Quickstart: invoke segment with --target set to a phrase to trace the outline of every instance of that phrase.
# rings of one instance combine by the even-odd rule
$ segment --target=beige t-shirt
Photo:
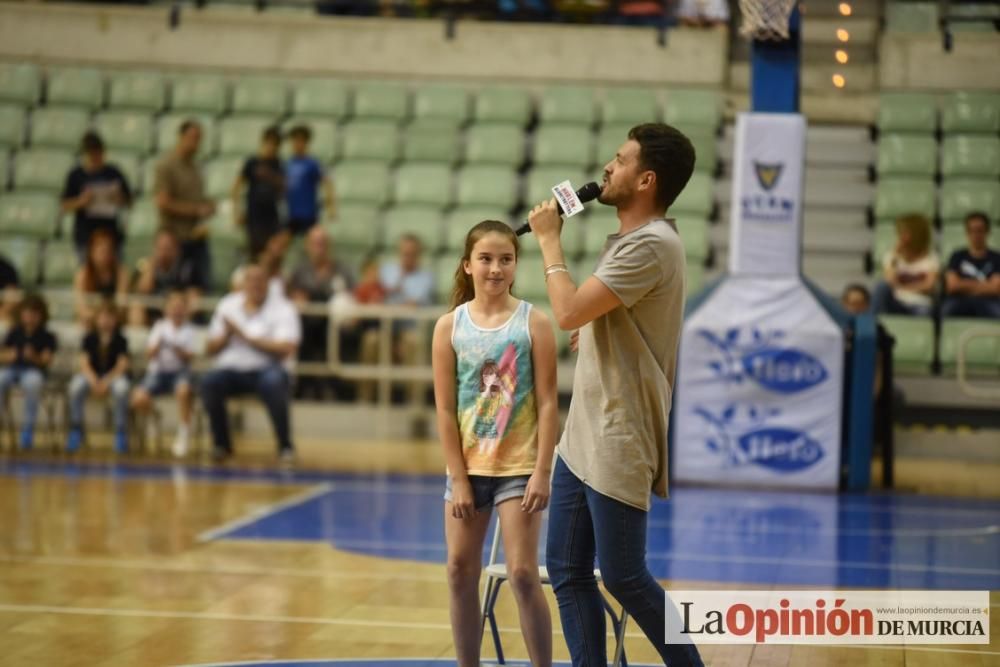
[[[204,187],[200,168],[195,160],[185,161],[175,152],[170,152],[156,165],[155,174],[154,194],[165,190],[174,199],[184,202],[194,202],[201,203],[209,201],[204,192]],[[171,230],[183,241],[190,240],[192,231],[200,222],[199,217],[174,216],[161,211],[160,216],[160,227]]]
[[[632,506],[648,511],[651,490],[660,496],[667,496],[667,445],[668,423],[685,295],[685,257],[682,243],[672,221],[659,219],[623,235],[610,235],[593,275],[617,295],[623,304],[581,329],[571,405],[558,451],[565,463],[578,478],[598,492]]]

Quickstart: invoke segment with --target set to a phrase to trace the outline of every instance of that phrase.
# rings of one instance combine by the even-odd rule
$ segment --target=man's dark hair
[[[863,285],[859,283],[851,283],[844,288],[841,299],[845,299],[851,292],[856,292],[861,293],[867,303],[871,304],[871,296],[869,290]]]
[[[261,136],[263,141],[269,141],[277,143],[281,142],[282,137],[280,129],[277,125],[271,125],[264,129]]]
[[[986,228],[987,234],[989,231],[991,226],[991,222],[987,214],[981,211],[974,211],[967,214],[964,223],[967,230],[970,222],[976,219],[982,220]]]
[[[423,251],[423,242],[420,237],[415,234],[408,232],[399,235],[399,243],[408,242],[415,243]]]
[[[180,125],[178,131],[178,136],[183,136],[188,130],[192,128],[196,128],[201,129],[201,124],[197,120],[191,119],[185,119]]]
[[[81,142],[81,153],[103,152],[105,149],[105,145],[100,135],[96,132],[92,131],[88,131],[83,136]]]
[[[694,148],[689,139],[681,132],[672,126],[660,123],[648,123],[635,126],[629,131],[628,138],[637,142],[640,146],[639,161],[642,169],[653,171],[656,175],[656,203],[666,208],[670,207],[685,187],[693,172],[696,157]]]
[[[309,126],[305,125],[296,125],[289,131],[288,136],[293,139],[298,138],[308,142],[312,139],[312,132]]]

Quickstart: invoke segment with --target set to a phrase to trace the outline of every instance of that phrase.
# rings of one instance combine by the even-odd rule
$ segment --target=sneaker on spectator
[[[126,454],[128,451],[127,435],[124,431],[120,431],[115,434],[114,449],[117,454]]]
[[[279,461],[282,466],[289,467],[294,466],[296,461],[296,457],[294,449],[290,447],[282,448],[279,453]]]
[[[227,460],[233,455],[231,450],[219,447],[213,447],[212,454],[212,460],[217,463],[221,463]]]
[[[30,451],[33,446],[33,429],[28,426],[24,426],[20,432],[19,445],[21,450],[26,451]]]
[[[179,431],[174,440],[172,446],[172,452],[175,458],[183,458],[186,456],[189,449],[189,435],[185,432]]]
[[[83,434],[81,429],[77,428],[73,428],[69,432],[66,445],[66,451],[69,453],[74,453],[78,451],[82,445],[83,441]]]

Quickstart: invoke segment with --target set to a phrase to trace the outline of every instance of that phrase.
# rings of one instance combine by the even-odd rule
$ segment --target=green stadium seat
[[[355,205],[346,203],[337,207],[336,221],[323,223],[334,241],[338,249],[348,253],[367,253],[375,250],[381,239],[381,226],[377,209],[369,205]]]
[[[293,128],[300,125],[308,127],[312,133],[309,148],[309,153],[323,164],[330,164],[335,160],[337,153],[337,139],[339,135],[336,123],[331,120],[322,120],[317,118],[297,117],[286,121],[282,130],[287,134]],[[284,154],[287,159],[291,154],[291,143],[287,138],[283,145]]]
[[[895,339],[893,351],[893,360],[896,371],[901,374],[929,374],[934,359],[935,343],[933,320],[929,317],[919,317],[903,315],[879,315],[879,321]]]
[[[243,248],[246,242],[246,232],[245,228],[237,224],[229,207],[221,208],[211,217],[206,221],[209,231],[210,237],[214,239],[224,239]]]
[[[421,120],[446,120],[461,124],[469,118],[469,98],[465,89],[459,86],[447,85],[426,85],[418,88],[414,95],[413,104],[414,118]]]
[[[581,170],[575,171],[562,167],[555,167],[541,166],[534,169],[526,175],[526,206],[532,207],[553,197],[551,189],[568,178],[575,189],[579,189],[588,179],[587,173]]]
[[[99,70],[87,68],[62,68],[47,71],[46,99],[49,106],[80,107],[92,112],[104,105],[104,82]]]
[[[162,110],[166,103],[166,89],[165,80],[162,74],[152,71],[115,72],[109,74],[109,105],[112,109],[121,110],[146,111],[152,113],[156,113]]]
[[[461,138],[459,126],[450,120],[432,119],[430,120],[417,120],[410,124],[403,133],[403,141],[402,156],[404,161],[411,162],[432,162],[453,165],[459,161],[461,153]]]
[[[80,146],[82,136],[88,129],[90,125],[89,113],[81,109],[61,108],[40,108],[33,112],[31,122],[31,146],[42,148],[62,148],[74,150]]]
[[[686,134],[691,142],[696,154],[695,171],[711,174],[716,172],[718,165],[718,160],[717,137],[714,133],[705,132],[691,131]]]
[[[686,133],[698,128],[705,132],[713,133],[719,128],[722,118],[722,99],[717,91],[673,89],[666,92],[665,116],[665,122],[680,129]]]
[[[135,201],[128,214],[126,230],[126,236],[134,236],[148,238],[154,237],[159,227],[159,212],[154,201],[148,198]]]
[[[228,102],[227,83],[223,77],[214,75],[179,75],[173,79],[171,99],[171,108],[175,114],[199,114],[213,116],[218,116],[226,111]]]
[[[901,135],[884,135],[879,139],[877,162],[877,171],[880,178],[888,176],[920,176],[930,178],[937,172],[937,141],[932,137]]]
[[[0,102],[18,105],[22,107],[31,107],[39,102],[41,90],[41,74],[37,65],[24,63],[0,63]]]
[[[964,223],[960,222],[956,224],[947,224],[942,228],[940,240],[942,263],[946,265],[951,256],[951,254],[957,250],[966,248],[968,244]],[[988,246],[993,249],[1000,247],[1000,227],[993,223],[988,241]]]
[[[886,7],[886,31],[896,33],[932,33],[939,30],[938,2],[887,2]]]
[[[942,144],[941,171],[944,178],[963,177],[986,178],[995,179],[1000,178],[1000,138],[976,135],[952,135],[946,137]]]
[[[117,150],[128,151],[141,154],[147,154],[151,152],[153,147],[153,121],[150,115],[144,112],[112,111],[98,116],[95,122],[95,127],[102,137],[107,147],[111,150]]]
[[[544,261],[541,256],[529,255],[523,255],[518,259],[513,290],[514,295],[522,299],[534,302],[547,301],[548,296],[544,273]]]
[[[714,204],[713,179],[710,175],[702,172],[694,172],[688,183],[677,199],[669,209],[669,215],[679,217],[691,217],[703,219],[710,219]]]
[[[57,195],[62,191],[68,173],[76,161],[71,153],[49,149],[30,149],[19,153],[15,156],[13,185],[15,190],[28,191],[39,191]]]
[[[403,85],[391,83],[373,82],[359,84],[355,89],[354,98],[354,115],[357,119],[394,121],[398,123],[409,116],[409,93]]]
[[[597,166],[602,167],[614,158],[618,150],[628,139],[628,133],[633,125],[629,124],[611,124],[605,123],[601,128],[597,136],[596,149],[596,162]]]
[[[457,204],[464,206],[472,206],[495,207],[500,211],[508,212],[517,204],[517,174],[508,168],[489,165],[472,165],[460,170],[458,177]]]
[[[139,262],[150,255],[150,250],[152,241],[151,237],[139,235],[127,234],[124,240],[122,250],[122,260],[125,266],[132,271],[136,271]]]
[[[41,279],[46,288],[66,289],[72,287],[78,267],[76,252],[71,242],[65,239],[47,241],[44,248]]]
[[[450,210],[444,218],[443,240],[445,249],[450,253],[458,253],[453,256],[458,257],[464,250],[465,239],[470,229],[477,224],[485,220],[498,219],[505,222],[507,216],[495,208],[469,207],[461,207]]]
[[[448,304],[454,284],[456,271],[459,263],[457,259],[449,256],[441,256],[434,262],[434,269],[436,297],[439,304]]]
[[[557,165],[575,169],[585,169],[593,163],[593,137],[589,128],[578,126],[546,126],[538,129],[534,137],[533,160],[535,164],[544,166]]]
[[[363,204],[373,208],[379,207],[387,203],[389,192],[389,180],[388,169],[383,163],[360,162],[356,163],[342,163],[337,166],[334,175],[334,179],[336,183],[338,201],[344,203]]]
[[[418,163],[408,163],[403,165],[397,170],[394,195],[393,199],[397,204],[406,205],[419,205],[436,208],[440,210],[448,206],[452,200],[452,174],[450,166],[440,164]]]
[[[883,258],[887,252],[894,248],[897,242],[896,228],[892,225],[884,224],[876,226],[873,235],[871,254],[873,275],[878,276],[882,276],[882,264]]]
[[[258,116],[234,116],[223,119],[219,124],[219,156],[239,156],[248,157],[257,153],[260,147],[262,135],[265,129],[275,124],[272,118]]]
[[[694,295],[702,289],[705,283],[705,268],[702,263],[692,262],[686,263],[685,278],[685,292],[687,296]]]
[[[241,244],[228,237],[223,236],[217,238],[209,237],[209,249],[212,260],[212,270],[211,283],[212,291],[217,294],[223,294],[229,292],[233,274],[243,261],[245,257],[245,253]]]
[[[26,123],[25,113],[22,107],[14,105],[0,104],[0,150],[18,148],[24,144]]]
[[[292,87],[292,112],[298,116],[321,119],[328,121],[338,120],[350,116],[350,99],[347,85],[342,81],[331,79],[300,79],[294,81]]]
[[[525,157],[525,143],[523,130],[519,126],[495,124],[476,124],[467,131],[465,159],[468,164],[504,165],[512,168],[516,168],[523,164]]]
[[[928,179],[903,178],[895,177],[880,180],[877,185],[874,209],[874,215],[879,224],[886,223],[893,223],[899,216],[915,213],[921,214],[930,219],[934,219],[936,210],[935,199],[936,188],[933,181]]]
[[[177,143],[179,130],[184,121],[193,120],[200,124],[202,131],[202,138],[198,156],[203,158],[214,155],[217,151],[218,141],[218,129],[216,120],[210,115],[183,112],[164,114],[159,121],[157,131],[156,151],[163,153],[174,149]]]
[[[395,123],[384,121],[358,120],[343,127],[340,159],[345,161],[362,160],[371,160],[392,163],[398,159],[399,153],[399,129]]]
[[[0,150],[0,197],[2,193],[8,189],[11,175],[10,170],[10,161],[6,151]]]
[[[1000,371],[1000,328],[996,321],[979,318],[943,318],[941,322],[939,356],[943,373],[956,374],[960,336],[970,329],[992,329],[996,335],[985,337],[978,337],[971,339],[965,348],[966,367],[970,373],[996,376]]]
[[[385,213],[383,227],[385,247],[394,247],[403,234],[411,234],[420,239],[427,253],[434,253],[441,247],[443,238],[443,217],[439,209],[429,207],[409,206],[391,208]]]
[[[0,236],[6,238],[13,237],[32,238],[38,240],[45,240],[54,237],[59,214],[59,205],[55,197],[36,193],[13,193],[4,195],[0,200]]]
[[[582,125],[589,128],[594,125],[597,118],[597,112],[593,90],[589,87],[569,86],[552,86],[546,88],[542,94],[539,106],[539,117],[542,124],[559,124]]]
[[[676,220],[677,228],[683,244],[688,263],[704,263],[709,254],[710,246],[709,231],[710,225],[709,221],[701,219],[684,217]]]
[[[950,179],[943,182],[940,190],[941,204],[941,217],[945,225],[952,223],[962,223],[969,212],[979,211],[986,213],[993,222],[1000,220],[1000,184],[996,180],[960,179]]]
[[[519,87],[485,87],[475,95],[473,116],[476,124],[486,123],[511,124],[522,128],[527,125],[531,117],[532,109],[532,102],[530,94],[524,89]]]
[[[557,356],[562,357],[567,356],[570,352],[569,348],[571,332],[562,330],[558,326],[553,312],[548,305],[542,305],[536,304],[532,306],[542,311],[547,317],[556,339],[556,344]],[[574,279],[578,275],[574,273]]]
[[[942,128],[945,133],[989,134],[996,135],[1000,130],[1000,95],[984,93],[954,93],[945,100],[942,110]]]
[[[627,88],[623,89],[608,89],[602,107],[602,124],[625,125],[633,126],[643,123],[660,122],[662,115],[656,95],[651,90],[640,88]]]
[[[141,162],[139,156],[133,153],[123,152],[111,151],[106,154],[106,162],[111,165],[115,166],[122,174],[125,178],[134,197],[137,192],[141,190],[142,180],[142,171]]]
[[[210,198],[218,200],[230,198],[233,185],[241,172],[245,161],[243,158],[232,156],[221,156],[206,163],[202,170],[205,194]]]
[[[937,108],[935,99],[932,95],[913,93],[885,93],[881,95],[877,120],[877,126],[880,132],[887,134],[900,133],[933,134],[937,128]]]
[[[32,287],[37,283],[39,260],[39,243],[35,238],[9,237],[5,234],[0,240],[0,256],[7,260],[17,272],[20,285],[26,287]],[[0,211],[3,211],[3,200],[0,198]]]
[[[241,77],[234,82],[232,89],[232,100],[231,109],[234,114],[241,114],[263,116],[274,118],[282,117],[287,111],[287,91],[285,79],[249,77]]]

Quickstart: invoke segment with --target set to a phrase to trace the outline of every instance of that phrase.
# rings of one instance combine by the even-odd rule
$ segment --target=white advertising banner
[[[806,123],[804,117],[798,114],[743,113],[738,116],[736,128],[732,201],[730,224],[729,273],[734,276],[745,275],[790,276],[800,274],[800,259]]]
[[[728,278],[685,321],[680,348],[676,396],[674,401],[673,476],[679,481],[783,487],[836,489],[839,483],[844,349],[843,332],[796,276],[787,278]]]

